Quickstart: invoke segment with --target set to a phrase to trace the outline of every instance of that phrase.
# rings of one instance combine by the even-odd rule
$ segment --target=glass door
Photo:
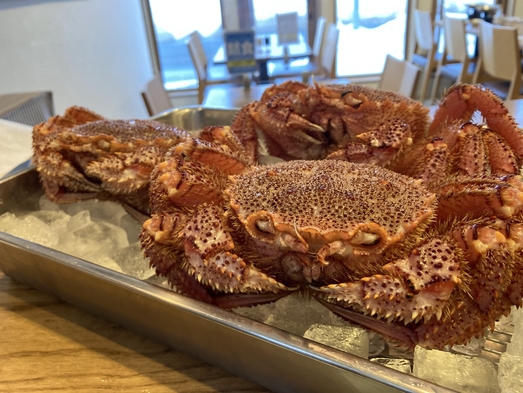
[[[336,66],[338,76],[358,76],[378,74],[382,72],[386,55],[390,54],[399,59],[405,59],[406,43],[406,35],[408,0],[336,0],[337,25],[340,31]]]

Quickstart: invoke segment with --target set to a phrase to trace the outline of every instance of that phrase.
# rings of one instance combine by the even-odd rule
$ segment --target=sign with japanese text
[[[250,73],[256,71],[257,67],[255,56],[255,42],[254,31],[250,30],[251,31],[233,31],[225,32],[224,39],[225,37],[225,45],[227,57],[227,66],[230,73]]]

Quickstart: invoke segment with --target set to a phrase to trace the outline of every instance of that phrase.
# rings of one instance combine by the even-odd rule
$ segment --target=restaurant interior
[[[12,34],[4,40],[1,82],[3,101],[13,101],[5,95],[39,91],[51,92],[54,113],[59,113],[72,104],[80,104],[113,118],[145,118],[163,109],[193,105],[240,108],[250,101],[259,99],[267,87],[290,79],[310,83],[314,81],[361,84],[399,91],[401,74],[407,74],[401,92],[428,105],[436,104],[450,85],[460,81],[488,83],[502,98],[519,96],[521,88],[518,77],[511,83],[520,40],[514,50],[504,37],[502,45],[482,43],[495,54],[484,57],[506,64],[499,76],[475,67],[481,57],[479,20],[484,19],[521,30],[520,21],[523,14],[523,5],[517,0],[488,0],[474,5],[468,0],[402,0],[371,2],[332,0],[259,1],[255,0],[194,1],[191,6],[178,7],[176,2],[156,0],[137,0],[124,5],[98,5],[96,1],[85,7],[81,2],[21,1],[5,0],[0,3],[1,27]],[[228,62],[225,39],[239,32],[251,32],[252,58]],[[149,107],[144,95],[153,94],[160,103],[158,108]],[[249,68],[237,69],[238,61],[250,62]],[[43,24],[42,19],[61,20],[60,24]],[[210,9],[204,18],[199,11],[203,6]],[[112,86],[111,95],[105,94],[105,86]],[[1,115],[14,103],[3,105]],[[115,19],[121,21],[117,30],[113,25]],[[507,51],[513,58],[503,61]],[[97,35],[90,30],[93,24],[97,29]],[[27,100],[20,95],[17,100]]]
[[[398,93],[430,108],[431,116],[451,86],[459,82],[485,85],[501,99],[518,124],[523,124],[523,0],[284,0],[0,0],[0,210],[10,216],[10,206],[37,202],[25,187],[39,185],[34,169],[30,179],[22,178],[14,185],[1,183],[31,166],[33,127],[73,106],[84,107],[108,119],[175,121],[197,127],[202,116],[229,124],[241,108],[259,99],[270,88],[293,80],[307,86],[354,84]],[[409,372],[392,369],[281,329],[271,314],[273,325],[258,322],[211,305],[173,293],[156,275],[138,279],[37,244],[14,239],[0,229],[0,392],[97,391],[162,392],[370,392],[444,392],[461,391],[516,392],[512,385],[504,390],[498,385],[498,362],[513,331],[490,341],[496,346],[489,350],[487,368],[463,377],[457,385],[432,378],[431,372],[421,377],[411,369],[412,358],[407,359]],[[397,348],[386,346],[388,359],[399,359]],[[293,309],[294,315],[318,311],[314,307]],[[106,249],[117,248],[116,242],[100,238]],[[511,374],[523,375],[521,360]],[[118,212],[118,219],[125,221],[127,212]],[[42,237],[55,235],[42,230]],[[41,219],[49,222],[50,212]],[[464,349],[461,355],[471,358]]]

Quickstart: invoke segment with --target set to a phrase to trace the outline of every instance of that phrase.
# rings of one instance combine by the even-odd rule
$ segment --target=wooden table
[[[202,105],[206,107],[219,108],[241,108],[249,103],[260,99],[266,89],[273,85],[271,84],[251,84],[251,86],[247,89],[241,86],[219,85],[215,85],[207,87]],[[321,84],[349,84],[350,80],[346,78],[338,78],[336,79],[328,79],[316,81]]]
[[[211,86],[206,89],[204,100],[202,104],[203,106],[215,108],[240,108],[252,102],[260,99],[266,89],[273,85],[269,84],[264,84],[256,85],[254,84],[247,89],[242,86],[233,86],[219,85]]]
[[[296,59],[310,57],[312,53],[312,49],[302,36],[300,36],[300,42],[284,45],[279,45],[276,33],[268,35],[256,36],[256,42],[258,38],[263,39],[267,37],[269,38],[269,44],[266,46],[262,46],[256,45],[254,56],[258,65],[259,79],[261,83],[269,83],[270,81],[267,68],[269,60]],[[213,64],[225,64],[227,61],[226,51],[223,45],[218,50],[213,59]]]
[[[264,388],[190,356],[177,351],[78,309],[50,296],[14,281],[0,271],[0,392],[24,392],[142,392],[267,392]]]

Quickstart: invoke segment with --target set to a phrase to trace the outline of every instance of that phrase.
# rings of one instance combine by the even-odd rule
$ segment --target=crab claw
[[[386,166],[391,161],[406,147],[412,144],[412,136],[410,126],[400,119],[388,119],[374,130],[362,133],[356,136],[362,143],[356,142],[348,143],[345,148],[335,151],[327,156],[327,159],[334,159],[377,164],[377,165]]]

